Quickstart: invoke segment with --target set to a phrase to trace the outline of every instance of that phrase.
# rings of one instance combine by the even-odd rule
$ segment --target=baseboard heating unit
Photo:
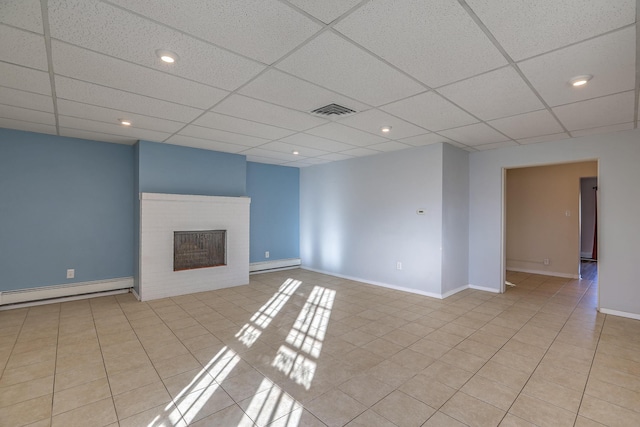
[[[301,260],[298,258],[292,258],[290,259],[285,259],[269,261],[252,263],[250,265],[250,274],[255,274],[275,271],[288,269],[299,268],[301,264]]]

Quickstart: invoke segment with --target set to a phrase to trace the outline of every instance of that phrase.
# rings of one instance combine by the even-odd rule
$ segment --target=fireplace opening
[[[204,268],[222,266],[226,265],[226,230],[207,230],[205,231],[174,231],[174,271]]]

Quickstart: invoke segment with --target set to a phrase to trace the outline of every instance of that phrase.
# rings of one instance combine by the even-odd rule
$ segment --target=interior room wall
[[[595,234],[597,210],[596,209],[596,191],[593,187],[597,187],[598,183],[597,177],[587,177],[581,179],[581,188],[580,192],[581,206],[581,257],[588,258],[592,258],[593,254],[594,238]]]
[[[441,295],[442,271],[442,218],[443,144],[434,144],[417,148],[307,167],[300,170],[300,250],[303,267],[332,274],[433,295]],[[425,209],[425,215],[417,215],[417,209]],[[402,270],[397,270],[397,262],[402,262]]]
[[[469,165],[468,152],[447,144],[443,144],[443,171],[442,212],[442,293],[446,295],[468,285],[468,267],[469,241],[468,237],[469,217]]]
[[[580,230],[580,178],[597,175],[598,166],[596,161],[508,169],[506,176],[506,269],[510,270],[552,275],[562,277],[579,278]],[[549,260],[548,264],[543,263],[545,259]]]
[[[469,275],[471,284],[499,290],[502,273],[503,213],[503,168],[509,168],[598,159],[599,163],[599,209],[598,213],[599,243],[599,300],[601,309],[611,312],[631,313],[640,316],[640,286],[637,279],[637,243],[640,239],[640,223],[637,219],[637,213],[640,209],[640,168],[636,167],[640,156],[640,130],[586,136],[560,141],[534,144],[470,153],[470,170]]]
[[[300,202],[299,169],[290,167],[275,165],[247,162],[247,177],[246,184],[247,194],[251,199],[250,214],[251,218],[250,231],[250,263],[295,258],[299,258],[300,225],[299,220]],[[265,251],[269,251],[269,259],[265,257]]]
[[[12,290],[133,276],[133,222],[134,208],[132,190],[134,184],[133,147],[5,129],[0,129],[0,255],[0,290]],[[65,271],[70,268],[75,269],[75,278],[67,280]]]

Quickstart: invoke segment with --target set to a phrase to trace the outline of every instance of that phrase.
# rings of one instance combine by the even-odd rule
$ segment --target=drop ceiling
[[[636,0],[414,0],[410,1],[384,0],[139,0],[1,0],[0,11],[0,127],[131,145],[140,139],[245,155],[249,161],[301,167],[445,141],[470,152],[637,128],[638,108]],[[356,111],[350,115],[323,117],[309,113],[332,102]],[[568,84],[572,77],[586,74],[594,76],[586,86],[577,89]],[[175,64],[163,63],[155,53],[166,49],[179,55]],[[118,123],[121,118],[133,122],[129,128]],[[391,132],[382,133],[382,126],[391,126]]]

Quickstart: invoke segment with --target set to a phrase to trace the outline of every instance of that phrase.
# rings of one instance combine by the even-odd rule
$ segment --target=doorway
[[[597,236],[597,202],[598,180],[596,176],[593,177],[580,177],[580,278],[593,280],[594,274],[596,278],[597,276],[598,243]]]
[[[579,279],[581,274],[594,268],[582,267],[582,258],[589,248],[591,252],[585,262],[593,263],[597,273],[597,264],[590,260],[597,259],[597,209],[597,198],[592,187],[597,187],[598,161],[594,160],[580,162],[505,169],[503,179],[503,269],[502,292],[508,291],[507,281],[511,278],[529,277],[533,279],[542,279],[550,276],[571,279]],[[596,186],[592,181],[585,181],[592,193],[582,195],[582,178],[595,179]],[[582,207],[582,199],[589,203],[594,215]],[[591,229],[591,235],[585,233],[584,240],[581,225]],[[583,215],[589,215],[589,222],[581,221]]]

